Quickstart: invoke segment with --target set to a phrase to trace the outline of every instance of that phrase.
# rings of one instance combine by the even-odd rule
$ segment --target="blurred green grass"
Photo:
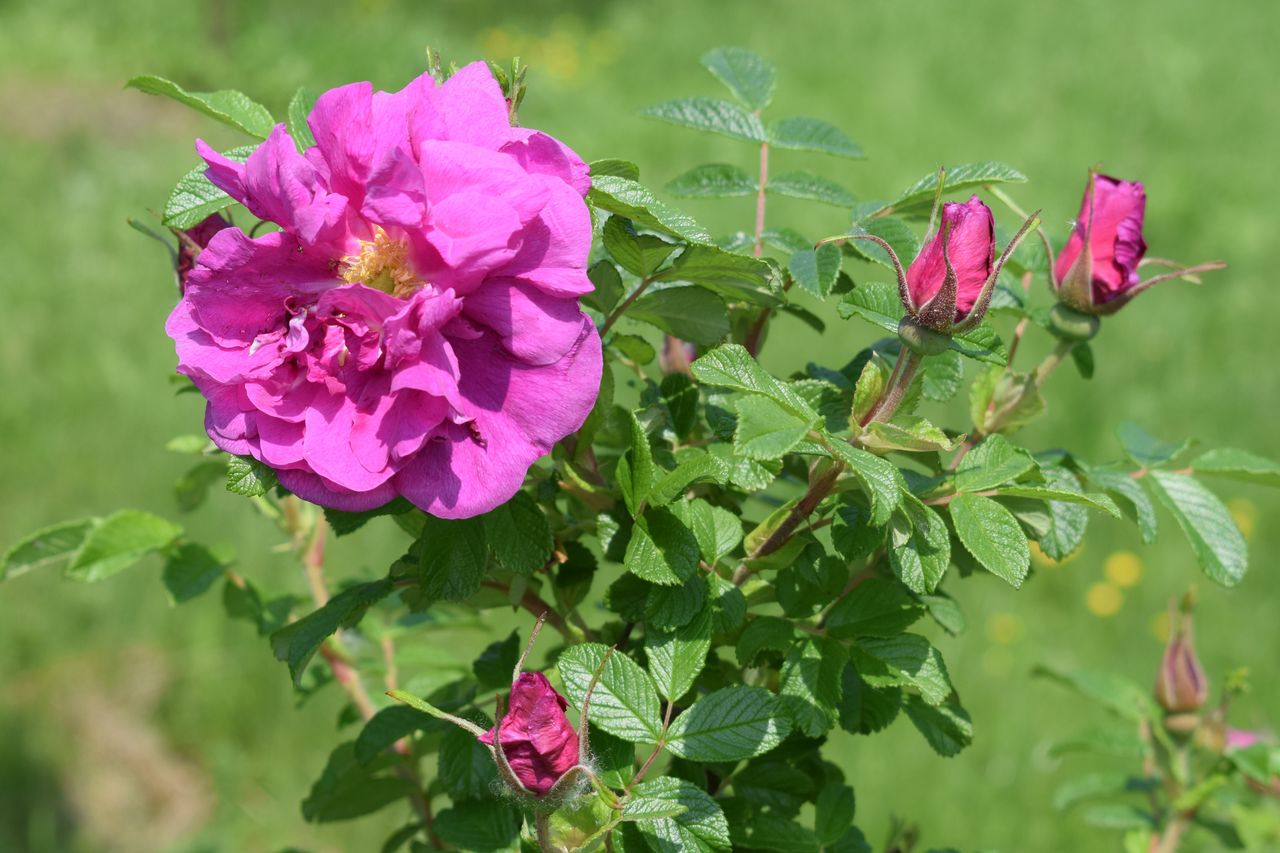
[[[230,134],[172,104],[120,89],[136,73],[160,73],[196,89],[243,88],[280,114],[298,84],[318,89],[361,78],[394,89],[421,71],[426,43],[459,60],[520,52],[534,65],[523,120],[558,135],[585,156],[634,159],[654,187],[699,162],[754,163],[749,147],[637,119],[638,107],[673,96],[717,93],[697,58],[716,44],[751,46],[780,67],[775,113],[827,117],[864,145],[870,159],[857,164],[779,152],[775,168],[811,168],[847,184],[860,198],[885,198],[939,164],[1002,158],[1032,177],[1014,195],[1061,235],[1074,212],[1088,165],[1146,181],[1151,251],[1188,261],[1224,256],[1233,266],[1204,285],[1166,284],[1105,324],[1092,382],[1064,368],[1051,383],[1051,416],[1019,437],[1034,448],[1069,445],[1095,461],[1117,456],[1114,428],[1128,418],[1163,436],[1193,435],[1275,457],[1280,376],[1273,325],[1280,303],[1271,275],[1280,175],[1272,161],[1280,114],[1265,103],[1280,74],[1270,36],[1280,24],[1280,6],[1265,0],[1224,7],[1187,0],[1129,2],[906,4],[883,2],[594,3],[365,0],[292,4],[0,0],[0,167],[7,331],[0,338],[5,377],[0,404],[0,544],[52,521],[133,506],[175,516],[170,486],[187,462],[161,449],[170,436],[199,431],[200,401],[173,395],[165,379],[175,359],[161,326],[173,299],[165,255],[124,223],[162,204],[173,181],[194,163],[193,136],[231,144]],[[215,594],[172,609],[151,565],[100,587],[76,587],[51,576],[25,576],[0,588],[0,850],[178,850],[373,849],[401,814],[318,828],[304,823],[297,806],[336,741],[337,695],[324,695],[295,712],[286,673],[245,623],[227,623]],[[1128,526],[1096,518],[1086,548],[1066,565],[1044,570],[1018,594],[990,577],[953,585],[970,618],[966,636],[940,642],[977,730],[975,745],[954,760],[937,759],[905,721],[874,738],[836,737],[841,762],[858,787],[859,824],[879,840],[893,815],[922,820],[928,844],[1023,850],[1093,849],[1108,837],[1052,812],[1050,794],[1084,760],[1048,758],[1047,744],[1098,717],[1050,685],[1025,681],[1035,662],[1111,667],[1148,682],[1161,649],[1151,627],[1169,597],[1196,581],[1202,594],[1200,647],[1212,674],[1250,666],[1256,691],[1237,707],[1240,725],[1261,724],[1280,707],[1280,687],[1271,677],[1279,641],[1273,562],[1280,500],[1263,490],[1228,484],[1218,491],[1253,518],[1251,575],[1231,592],[1204,583],[1167,515],[1158,545],[1144,549]],[[235,544],[245,572],[276,589],[301,587],[273,535],[237,498],[220,494],[186,522],[198,539]],[[1084,604],[1107,555],[1135,549],[1145,571],[1114,617],[1097,617]],[[799,368],[817,349],[808,331],[786,318],[775,326],[764,359],[777,372]],[[334,548],[336,576],[378,571],[400,545],[389,540]],[[769,215],[812,235],[843,230],[838,210],[783,201]],[[750,200],[682,204],[716,231],[749,227]],[[836,322],[822,351],[851,354],[875,336],[870,327]],[[480,649],[486,633],[467,631],[457,647]]]

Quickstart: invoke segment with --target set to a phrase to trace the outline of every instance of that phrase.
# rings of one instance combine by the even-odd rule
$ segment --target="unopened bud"
[[[1172,632],[1162,660],[1155,684],[1155,695],[1158,702],[1170,716],[1166,723],[1176,723],[1178,715],[1193,714],[1201,709],[1208,699],[1209,689],[1208,679],[1197,657],[1194,646],[1190,596],[1188,596],[1175,627],[1171,618]]]

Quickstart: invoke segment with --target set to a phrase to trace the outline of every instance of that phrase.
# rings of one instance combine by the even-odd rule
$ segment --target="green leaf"
[[[754,111],[764,110],[771,102],[776,82],[776,71],[774,66],[755,53],[742,48],[730,47],[713,49],[701,58],[702,65],[722,82],[747,109]]]
[[[176,83],[154,75],[143,75],[129,80],[125,86],[149,94],[168,97],[249,135],[264,140],[271,132],[276,123],[268,110],[239,91],[225,90],[210,93],[188,92]]]
[[[1189,448],[1192,443],[1189,439],[1178,444],[1163,441],[1152,436],[1135,423],[1125,421],[1119,426],[1117,433],[1126,455],[1138,465],[1144,467],[1153,467],[1170,461]]]
[[[920,250],[919,239],[913,230],[902,220],[895,217],[885,217],[854,222],[848,231],[849,235],[867,235],[879,237],[889,244],[905,271]],[[848,240],[843,244],[845,251],[864,260],[876,263],[888,269],[896,271],[889,253],[879,244],[865,240]]]
[[[592,754],[593,764],[600,779],[612,788],[622,789],[628,785],[635,772],[636,748],[635,744],[612,735],[600,729],[595,729],[590,732],[590,750]]]
[[[856,315],[896,335],[903,313],[896,286],[880,282],[861,283],[846,295],[838,307],[838,312],[843,319]],[[949,340],[949,348],[967,357],[1004,367],[1007,363],[1008,353],[1003,343],[991,327],[984,323],[964,333],[951,336]]]
[[[668,731],[667,748],[676,755],[692,761],[705,762],[737,761],[765,753],[779,744],[787,735],[790,727],[775,696],[762,688],[736,686],[717,690],[701,698],[674,720]]]
[[[512,683],[512,673],[521,652],[521,645],[518,631],[512,630],[505,640],[490,643],[472,664],[472,670],[482,688],[508,688]]]
[[[494,756],[484,744],[480,743],[475,735],[459,727],[451,726],[445,730],[439,749],[437,776],[451,797],[460,800],[484,798],[498,779]],[[489,723],[487,719],[483,721],[486,728]]]
[[[696,286],[675,286],[647,292],[634,302],[626,312],[626,317],[650,324],[675,337],[701,345],[714,345],[728,333],[729,327],[726,305],[720,297],[706,289]]]
[[[498,800],[463,800],[436,815],[433,825],[434,833],[455,849],[484,853],[509,850],[518,838],[521,820],[519,812],[512,806]]]
[[[961,492],[982,492],[1014,481],[1038,466],[1033,457],[1025,449],[1012,445],[1002,435],[993,435],[986,438],[965,456],[956,470],[954,487]]]
[[[99,523],[97,519],[82,519],[58,523],[39,530],[25,537],[9,549],[0,560],[0,580],[17,576],[31,570],[58,565],[74,556],[95,526]]]
[[[712,612],[708,608],[700,611],[688,624],[672,631],[657,629],[651,626],[646,628],[645,647],[650,673],[661,695],[672,701],[679,699],[692,688],[697,676],[702,670],[711,647]]]
[[[205,174],[207,164],[201,163],[186,174],[178,181],[164,207],[162,222],[167,227],[179,229],[192,229],[210,216],[236,203],[228,194],[208,180]],[[237,163],[243,163],[254,150],[255,146],[242,146],[224,152],[224,156]]]
[[[1053,805],[1056,810],[1063,811],[1078,803],[1091,798],[1106,797],[1131,790],[1131,777],[1124,773],[1092,773],[1066,782],[1057,788],[1053,797]]]
[[[448,731],[452,725],[406,705],[396,704],[378,710],[363,726],[355,742],[354,753],[356,760],[363,765],[368,765],[397,741],[420,731]]]
[[[1200,566],[1213,581],[1228,587],[1234,586],[1242,580],[1247,568],[1247,547],[1243,536],[1226,508],[1218,498],[1191,476],[1160,470],[1152,470],[1144,480],[1160,501],[1172,514],[1190,543]]]
[[[942,704],[951,694],[953,689],[941,654],[923,637],[913,634],[902,634],[889,638],[868,638],[858,641],[851,649],[851,658],[860,677],[872,687],[886,687],[905,686],[915,688],[927,703],[934,706]]]
[[[65,571],[67,578],[91,583],[103,580],[135,564],[146,556],[166,549],[183,533],[182,528],[162,518],[149,513],[133,510],[121,510],[107,517],[90,529]]]
[[[367,815],[408,796],[413,789],[412,784],[403,779],[374,776],[372,770],[361,765],[356,759],[353,742],[348,741],[337,747],[331,754],[321,776],[314,784],[302,805],[303,817],[310,822],[327,822],[347,820]]]
[[[810,117],[794,117],[771,123],[768,129],[768,142],[775,147],[790,149],[814,151],[852,159],[861,159],[865,157],[863,150],[841,130],[822,120]]]
[[[943,187],[944,195],[973,188],[994,184],[1027,181],[1026,176],[1004,163],[992,161],[950,166],[946,171]],[[938,175],[936,171],[918,180],[903,192],[888,208],[897,214],[928,216],[938,189]]]
[[[725,344],[710,351],[699,358],[691,366],[693,377],[703,384],[768,396],[798,417],[817,419],[817,414],[798,393],[763,370],[745,348],[737,344]]]
[[[678,464],[674,470],[665,473],[653,486],[647,496],[647,503],[651,506],[660,506],[668,504],[677,499],[694,483],[701,480],[720,481],[723,470],[719,462],[703,451]]]
[[[232,493],[247,497],[261,497],[276,486],[277,478],[274,471],[256,459],[245,457],[232,457],[228,462],[226,488]]]
[[[1016,588],[1020,587],[1029,570],[1030,555],[1026,537],[1016,519],[1006,507],[987,497],[970,494],[959,494],[949,504],[950,514],[958,537],[967,550],[983,567]]]
[[[942,592],[931,595],[920,596],[920,600],[926,607],[931,618],[951,636],[958,636],[966,630],[966,622],[964,614],[959,605],[954,599]]]
[[[609,254],[622,268],[639,277],[646,277],[656,271],[679,246],[654,235],[636,233],[628,220],[618,216],[610,216],[603,227],[602,242]]]
[[[768,263],[756,258],[724,251],[717,246],[691,245],[683,250],[671,266],[654,276],[654,282],[690,282],[711,290],[732,301],[742,301],[771,306],[780,304],[782,300],[771,291],[773,269]]]
[[[657,743],[662,731],[662,723],[660,701],[651,679],[636,663],[619,651],[610,655],[591,697],[589,712],[590,723],[611,734],[632,742]],[[559,656],[558,667],[566,694],[573,705],[580,707],[586,691],[609,649],[599,643],[582,643],[568,648]]]
[[[672,196],[687,198],[723,198],[753,196],[758,192],[758,182],[746,171],[736,166],[716,163],[698,166],[684,173],[667,183],[664,188]]]
[[[848,659],[845,647],[834,639],[815,637],[805,639],[790,650],[779,674],[778,702],[796,730],[810,737],[822,737],[838,723],[837,706],[841,697],[841,676]]]
[[[324,512],[325,518],[336,536],[346,536],[356,531],[375,518],[386,516],[392,516],[417,512],[416,507],[404,498],[397,498],[382,506],[371,510],[356,512],[349,512],[325,508]]]
[[[638,181],[640,176],[639,168],[635,163],[621,159],[611,158],[596,160],[589,164],[589,173],[593,180],[600,177],[619,177],[631,181]]]
[[[775,851],[779,853],[820,853],[820,846],[816,834],[811,830],[793,820],[771,811],[761,811],[751,816],[749,824],[745,827],[749,832],[743,837],[733,836],[734,841],[747,849]],[[741,834],[744,828],[735,822],[733,830]]]
[[[1155,541],[1158,529],[1157,517],[1154,506],[1138,482],[1130,476],[1128,472],[1110,469],[1089,468],[1087,472],[1089,481],[1121,501],[1120,506],[1125,515],[1137,524],[1143,543],[1150,544]]]
[[[593,292],[585,294],[582,298],[585,303],[605,314],[613,309],[621,297],[624,289],[622,280],[616,266],[608,260],[602,260],[591,266],[587,275],[596,288]]]
[[[1154,719],[1159,713],[1150,691],[1122,676],[1107,671],[1086,669],[1067,672],[1042,664],[1033,670],[1033,675],[1045,677],[1073,690],[1125,719],[1137,722]]]
[[[884,525],[901,503],[904,486],[901,476],[896,467],[882,458],[836,439],[829,443],[837,457],[847,464],[850,472],[859,482],[870,503],[871,509],[870,524],[877,527]]]
[[[196,543],[183,543],[169,554],[162,573],[162,579],[172,603],[179,604],[196,597],[204,592],[215,582],[224,576],[233,559],[233,552],[229,549],[220,549],[216,552]]]
[[[659,386],[659,393],[671,417],[671,426],[677,436],[684,438],[690,435],[698,426],[698,414],[699,392],[688,374],[681,372],[673,372],[663,377]],[[681,465],[688,460],[682,456]]]
[[[1078,481],[1073,489],[1068,481],[1063,481],[1063,485],[1052,486],[1033,484],[1016,484],[993,489],[998,496],[1025,498],[1061,504],[1069,504],[1091,508],[1105,512],[1115,518],[1121,518],[1121,510],[1110,497],[1102,493],[1086,494],[1079,490]],[[1059,467],[1058,471],[1062,471],[1071,476],[1066,470]]]
[[[323,642],[340,628],[354,626],[362,619],[367,610],[392,592],[393,584],[389,577],[380,580],[353,586],[332,597],[324,606],[274,632],[270,637],[273,653],[277,659],[287,663],[295,686],[300,685],[303,671]]]
[[[952,757],[971,744],[974,731],[971,719],[966,711],[957,704],[949,703],[931,707],[916,696],[908,697],[905,707],[908,717],[933,749],[942,757]]]
[[[957,350],[948,350],[943,353],[925,358],[921,367],[921,383],[923,396],[931,401],[945,402],[951,400],[962,385],[964,364]]]
[[[297,90],[290,101],[287,110],[287,128],[299,151],[304,152],[316,143],[307,121],[309,115],[314,107],[317,97],[310,91],[304,87]]]
[[[770,177],[766,186],[767,192],[774,194],[820,202],[844,208],[851,208],[857,201],[847,190],[837,183],[821,176],[805,171],[793,171],[780,175]]]
[[[819,792],[815,804],[815,833],[820,843],[829,846],[838,841],[850,827],[855,815],[856,802],[853,788],[847,785],[825,784]]]
[[[592,176],[592,187],[587,198],[594,207],[623,217],[638,225],[696,243],[711,243],[711,235],[691,218],[660,201],[650,190],[633,180],[613,175]]]
[[[922,503],[913,495],[905,494],[902,509],[894,513],[889,526],[888,549],[888,562],[896,577],[918,595],[932,592],[941,580],[951,561],[950,535],[946,525],[936,511]]]
[[[1046,500],[1051,528],[1038,539],[1040,549],[1053,560],[1063,560],[1078,548],[1083,539],[1089,521],[1087,510],[1082,506],[1060,500]],[[1070,494],[1082,490],[1074,474],[1066,469],[1055,466],[1045,466],[1042,471],[1052,489],[1047,491],[1063,492]],[[1002,490],[1002,494],[1010,494],[1023,497],[1043,498],[1035,489],[1016,489]]]
[[[697,130],[721,134],[731,138],[753,142],[765,142],[765,131],[758,118],[729,101],[704,97],[690,97],[671,100],[645,108],[639,112],[642,116]]]
[[[1229,448],[1218,448],[1207,452],[1193,461],[1191,466],[1197,474],[1210,474],[1270,486],[1280,486],[1280,465],[1246,451]]]
[[[923,615],[924,607],[899,583],[881,578],[871,577],[861,582],[829,611],[825,620],[829,636],[842,639],[863,636],[892,636],[902,633]]]
[[[900,415],[893,422],[874,421],[868,425],[860,440],[861,444],[869,449],[884,452],[894,451],[915,452],[950,452],[958,447],[964,437],[950,438],[939,428],[924,418],[912,415]]]
[[[737,451],[748,458],[762,461],[780,458],[790,451],[803,439],[816,424],[816,418],[808,419],[797,416],[769,397],[758,395],[746,395],[737,401],[738,422],[733,442]]]
[[[845,503],[837,507],[835,520],[832,527],[832,542],[838,554],[850,564],[868,557],[884,543],[885,531],[870,524],[867,508],[853,503]]]
[[[754,666],[761,651],[768,650],[784,653],[791,648],[795,635],[795,629],[789,620],[776,616],[762,615],[752,619],[740,635],[736,645],[736,657],[740,666],[747,667]]]
[[[1084,823],[1092,827],[1104,829],[1123,830],[1140,829],[1138,830],[1155,829],[1156,823],[1146,811],[1136,806],[1127,804],[1111,803],[1091,806],[1082,812],[1080,816]]]
[[[483,536],[498,566],[519,575],[530,575],[544,566],[551,557],[554,544],[551,529],[541,508],[527,492],[520,491],[515,494],[510,501],[482,516]]]
[[[662,808],[653,805],[646,811],[671,815],[663,818],[639,820],[636,825],[653,853],[712,853],[731,850],[728,823],[718,804],[702,789],[690,782],[669,777],[660,777],[639,784],[632,792],[631,799],[650,801],[660,800],[672,804]],[[679,813],[671,814],[676,806],[684,807]],[[627,853],[632,850],[628,843]]]
[[[478,591],[488,566],[484,521],[478,518],[452,520],[426,516],[422,533],[414,546],[417,552],[422,590],[429,600],[463,601]]]
[[[667,508],[651,507],[636,519],[623,561],[628,571],[645,580],[661,585],[678,586],[696,572],[699,558],[699,548],[697,540],[690,529]]]
[[[842,257],[839,248],[833,244],[824,244],[816,249],[808,249],[792,254],[788,262],[788,270],[795,281],[803,289],[819,299],[825,299],[835,284],[840,270]]]
[[[646,598],[644,620],[647,627],[659,630],[673,630],[685,626],[705,608],[708,594],[708,585],[706,577],[696,573],[678,586],[669,586],[657,585],[650,589]]]

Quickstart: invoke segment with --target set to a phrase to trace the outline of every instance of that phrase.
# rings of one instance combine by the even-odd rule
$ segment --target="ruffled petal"
[[[532,286],[511,280],[491,279],[468,296],[465,303],[465,315],[497,333],[507,351],[530,365],[547,365],[560,360],[577,342],[581,336],[583,316],[576,299],[551,296]]]

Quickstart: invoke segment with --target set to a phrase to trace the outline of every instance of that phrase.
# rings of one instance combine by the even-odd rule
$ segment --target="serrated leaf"
[[[654,819],[641,819],[635,825],[653,853],[712,853],[731,850],[728,823],[718,804],[705,791],[688,781],[665,777],[643,782],[632,791],[632,798],[649,801],[662,800],[683,807],[683,811],[671,816]],[[626,850],[631,853],[631,847],[628,843]]]
[[[258,460],[246,457],[232,457],[228,462],[226,488],[232,493],[248,497],[261,497],[276,486],[277,478],[274,471]]]
[[[860,636],[892,636],[902,633],[923,615],[925,609],[899,582],[873,577],[861,582],[828,612],[825,622],[829,636],[837,638],[852,638]]]
[[[931,707],[918,697],[912,695],[906,702],[905,709],[909,719],[934,750],[943,757],[952,757],[971,744],[974,731],[971,719],[966,711],[957,704],[949,703]]]
[[[1192,443],[1189,439],[1179,443],[1166,442],[1151,435],[1136,424],[1127,421],[1120,424],[1117,430],[1117,435],[1127,456],[1141,467],[1151,467],[1171,461],[1190,447]]]
[[[732,301],[743,301],[755,304],[775,306],[781,303],[781,298],[772,292],[773,269],[769,263],[756,258],[724,251],[717,246],[703,245],[691,245],[684,249],[669,267],[652,278],[657,282],[689,282],[713,291]]]
[[[671,100],[642,109],[639,115],[696,130],[721,134],[731,138],[753,142],[765,142],[765,131],[758,118],[737,105],[725,100],[705,97],[690,97]]]
[[[602,242],[609,254],[621,267],[637,277],[646,277],[658,270],[670,255],[680,246],[651,234],[637,234],[628,220],[618,216],[610,216],[602,229]]]
[[[642,337],[635,335],[612,335],[607,345],[615,349],[625,357],[641,365],[647,365],[653,362],[656,356],[656,352],[651,344]]]
[[[444,841],[456,849],[484,853],[509,850],[518,838],[521,820],[519,812],[512,806],[494,799],[477,800],[461,800],[436,815],[432,830]]]
[[[89,530],[65,571],[67,578],[87,582],[98,582],[130,567],[148,555],[164,550],[182,534],[182,528],[158,516],[137,510],[121,510],[103,519]]]
[[[841,130],[820,119],[802,116],[780,120],[769,125],[767,134],[769,144],[782,148],[813,151],[853,159],[861,159],[865,157],[863,150]]]
[[[987,161],[947,167],[943,187],[944,195],[986,185],[1027,181],[1025,175],[1008,165],[997,161]],[[889,207],[895,214],[928,216],[938,189],[938,175],[936,171],[925,176],[906,189]]]
[[[592,186],[587,198],[594,207],[623,217],[638,225],[695,243],[711,243],[711,235],[688,216],[663,203],[648,189],[634,180],[614,175],[592,175]]]
[[[792,254],[788,262],[788,270],[795,281],[803,289],[819,299],[825,299],[835,285],[840,270],[842,257],[839,248],[833,244],[824,244],[815,249],[808,249]]]
[[[96,519],[83,519],[58,523],[29,534],[10,548],[0,560],[0,580],[10,577],[15,577],[31,570],[58,565],[72,558],[79,549],[93,528],[100,522]]]
[[[651,506],[660,506],[668,504],[680,497],[691,485],[702,480],[721,481],[723,469],[719,461],[705,453],[700,453],[682,462],[673,470],[664,474],[654,484],[647,497],[647,503]]]
[[[183,543],[168,554],[162,574],[162,580],[173,604],[182,603],[200,595],[219,579],[224,577],[233,557],[233,552],[228,549],[220,549],[216,552],[196,543]]]
[[[543,567],[551,557],[554,544],[551,529],[541,508],[527,492],[517,492],[507,503],[481,516],[484,538],[497,565],[518,575],[529,575]]]
[[[661,695],[672,701],[679,699],[692,688],[697,677],[705,665],[707,655],[711,648],[712,614],[709,608],[703,608],[688,624],[671,631],[658,629],[651,626],[646,628],[645,647],[650,673]]]
[[[929,705],[939,705],[949,697],[953,689],[941,654],[924,638],[915,634],[902,634],[889,638],[864,638],[851,647],[851,659],[863,681],[874,687],[906,686],[915,688]]]
[[[819,792],[815,802],[814,832],[820,842],[828,846],[837,842],[850,827],[855,815],[856,803],[854,791],[850,786],[841,784],[837,785],[826,784]]]
[[[808,419],[797,416],[770,397],[759,395],[746,395],[737,402],[738,421],[733,442],[737,451],[748,458],[762,461],[780,458],[794,448],[816,424],[816,418]]]
[[[950,536],[945,523],[935,511],[921,502],[914,495],[904,494],[902,508],[891,517],[888,533],[887,554],[890,567],[896,577],[915,593],[922,594],[931,592],[937,587],[951,562]]]
[[[701,58],[702,65],[727,87],[749,110],[758,111],[767,107],[771,101],[776,83],[776,68],[753,51],[735,47],[712,49]]]
[[[741,686],[720,689],[702,697],[675,719],[668,730],[667,747],[672,753],[691,761],[708,762],[737,761],[765,753],[777,746],[788,734],[790,727],[774,695],[761,688]]]
[[[308,148],[313,147],[316,143],[307,120],[318,97],[304,87],[296,90],[287,107],[287,128],[290,135],[294,140],[299,152],[305,152]]]
[[[394,585],[388,577],[380,580],[353,586],[335,595],[322,607],[274,632],[270,637],[273,653],[278,660],[287,663],[295,686],[300,684],[303,671],[323,642],[341,627],[351,627],[358,623],[368,609],[391,593]]]
[[[691,531],[668,508],[652,507],[636,520],[626,550],[623,562],[628,571],[644,580],[661,585],[678,586],[696,572],[699,558],[698,542]]]
[[[708,290],[697,286],[674,286],[646,292],[631,305],[625,316],[635,320],[648,323],[675,337],[701,345],[714,345],[730,331],[726,305],[720,297]]]
[[[583,302],[604,314],[610,313],[621,297],[624,290],[623,282],[616,266],[608,260],[601,260],[589,267],[588,276],[596,289],[582,297]]]
[[[880,282],[869,282],[860,284],[845,296],[838,307],[839,316],[846,318],[856,315],[896,335],[904,311],[898,299],[896,286]],[[984,323],[971,330],[951,337],[949,341],[949,347],[962,355],[1003,367],[1007,364],[1008,354],[1003,342],[989,326]]]
[[[844,208],[849,208],[856,204],[856,198],[838,183],[807,171],[794,171],[770,177],[766,186],[766,191],[773,194],[820,202]]]
[[[611,158],[606,158],[590,162],[589,167],[589,173],[593,180],[598,177],[619,177],[631,181],[639,181],[640,173],[638,166],[634,163],[626,160]]]
[[[850,472],[859,482],[870,503],[870,523],[877,527],[884,525],[902,501],[903,483],[897,468],[882,458],[838,440],[832,440],[830,445],[839,459],[846,463]]]
[[[220,188],[215,186],[205,175],[207,164],[201,163],[182,177],[175,186],[163,209],[162,222],[167,227],[181,229],[194,228],[210,216],[234,204],[234,200]],[[222,155],[235,162],[243,163],[254,150],[255,146],[242,146],[227,151]]]
[[[785,653],[792,645],[796,631],[789,620],[775,616],[762,615],[752,619],[740,635],[736,645],[736,657],[740,666],[747,667],[753,666],[761,652],[767,650]]]
[[[659,630],[674,630],[684,626],[694,619],[705,608],[708,594],[708,585],[705,575],[695,574],[678,586],[656,585],[649,590],[645,603],[644,619],[646,626]]]
[[[372,770],[363,766],[355,759],[353,742],[348,741],[338,746],[331,754],[320,778],[314,783],[302,805],[302,812],[305,819],[311,822],[327,822],[353,819],[376,811],[409,795],[413,789],[413,785],[405,780],[374,775]]]
[[[1062,560],[1074,552],[1083,540],[1089,520],[1087,510],[1082,506],[1060,500],[1046,500],[1050,525],[1049,530],[1038,538],[1039,547],[1046,555],[1055,560]],[[1053,491],[1069,493],[1082,491],[1078,480],[1072,472],[1058,466],[1046,466],[1041,470]],[[1032,493],[1030,489],[1010,489],[1007,493],[1016,496],[1041,498],[1045,496]]]
[[[988,437],[966,454],[957,468],[954,479],[957,492],[981,492],[1012,482],[1038,466],[1029,452],[1010,443],[1002,435],[993,435]]]
[[[691,366],[693,377],[703,384],[768,396],[800,418],[817,418],[817,414],[798,393],[763,370],[745,348],[737,344],[725,344],[714,349],[697,359]]]
[[[1198,474],[1208,474],[1270,486],[1280,486],[1280,464],[1243,450],[1228,448],[1219,448],[1209,451],[1195,459],[1190,466]]]
[[[924,418],[912,415],[899,415],[893,422],[874,421],[868,425],[859,440],[862,445],[872,450],[883,452],[895,451],[933,453],[955,451],[964,437],[950,438],[939,428]]]
[[[276,123],[267,109],[239,91],[227,90],[212,92],[188,92],[176,83],[154,75],[145,75],[131,78],[125,86],[149,94],[168,97],[251,136],[264,140],[270,133]]]
[[[1137,524],[1144,543],[1149,544],[1155,541],[1158,530],[1158,524],[1154,506],[1140,484],[1124,471],[1091,468],[1086,472],[1090,482],[1122,501],[1121,508],[1129,518]]]
[[[841,675],[848,660],[846,649],[834,639],[815,637],[805,639],[790,650],[779,674],[778,702],[796,730],[810,737],[822,737],[838,722],[837,707],[841,697]]]
[[[752,196],[758,192],[758,183],[755,178],[739,167],[727,164],[714,163],[698,166],[674,178],[664,186],[665,191],[674,196],[685,198],[726,198]]]
[[[521,652],[521,645],[518,632],[514,629],[505,639],[491,643],[485,648],[472,664],[472,670],[482,688],[506,688],[512,684],[512,673]]]
[[[949,350],[941,354],[925,358],[921,366],[921,387],[923,396],[931,401],[944,402],[951,400],[962,385],[964,366],[959,351]]]
[[[455,520],[426,516],[422,533],[415,545],[423,593],[432,601],[463,601],[478,591],[488,567],[488,552],[486,546],[484,522],[479,518],[459,519]]]
[[[1234,586],[1242,580],[1247,568],[1247,546],[1243,536],[1222,501],[1191,476],[1162,470],[1152,470],[1144,480],[1160,501],[1172,514],[1190,543],[1197,560],[1204,572],[1214,581],[1228,587]]]
[[[1020,587],[1030,567],[1030,555],[1026,537],[1016,519],[1006,507],[987,497],[971,494],[960,494],[953,499],[948,506],[957,535],[968,552],[986,569],[1016,588]]]
[[[439,749],[437,778],[441,780],[450,796],[459,800],[484,798],[498,779],[495,761],[487,746],[483,744],[470,732],[455,726],[451,726],[445,730]],[[483,723],[486,728],[491,724],[486,718]]]
[[[448,731],[451,724],[433,717],[421,711],[403,704],[395,704],[381,709],[364,724],[354,744],[354,756],[361,765],[368,765],[397,741],[420,731]]]
[[[633,661],[619,651],[609,656],[592,695],[589,710],[589,723],[615,736],[632,742],[657,743],[662,731],[660,700],[650,677]],[[607,647],[597,643],[584,643],[568,647],[560,656],[557,664],[566,694],[573,705],[580,706],[593,677],[608,651]]]

